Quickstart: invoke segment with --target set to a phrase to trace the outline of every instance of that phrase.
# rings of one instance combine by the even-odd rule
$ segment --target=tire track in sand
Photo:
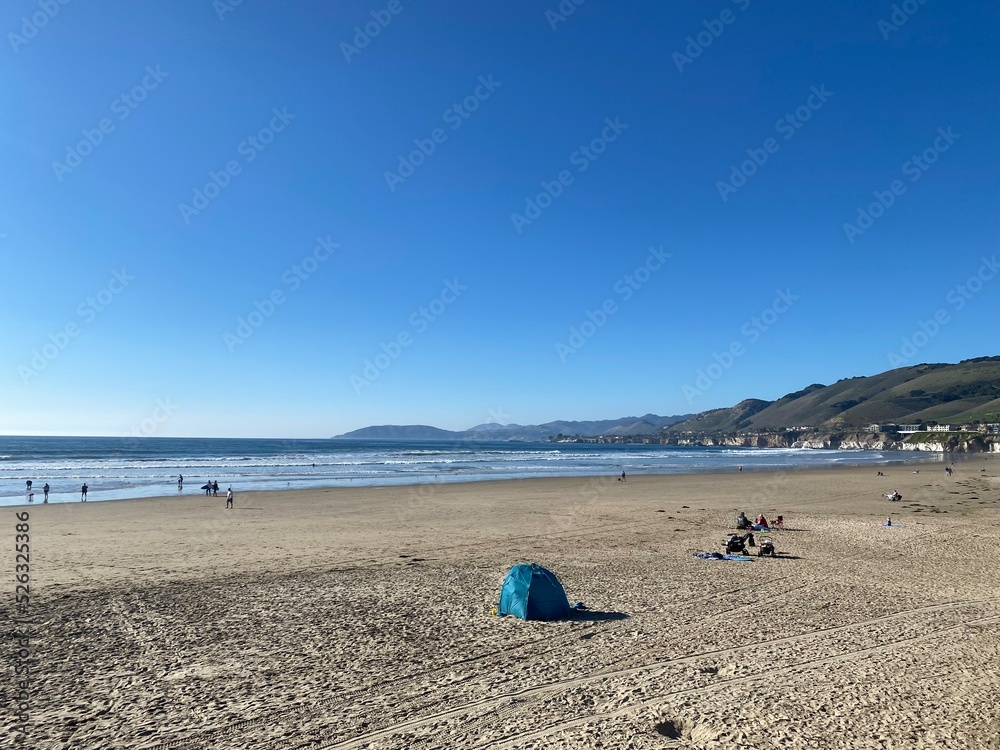
[[[397,722],[393,726],[368,732],[352,738],[321,745],[317,750],[343,750],[360,747],[369,742],[409,730],[417,729],[482,708],[486,708],[521,698],[543,695],[574,687],[612,678],[628,676],[663,667],[698,662],[710,657],[726,656],[749,650],[758,650],[763,647],[779,646],[871,626],[875,624],[918,615],[948,611],[979,604],[996,604],[998,599],[965,600],[904,610],[892,614],[795,635],[754,642],[731,648],[709,651],[682,657],[668,659],[622,669],[611,669],[589,675],[546,683],[485,698],[404,722]],[[910,637],[841,655],[803,662],[774,670],[780,672],[817,666],[846,656],[872,653],[892,645],[932,637],[966,625],[1000,618],[992,617],[967,621],[922,635]],[[713,685],[687,689],[678,693],[703,691],[717,687]],[[314,716],[319,706],[332,704],[337,701],[330,700],[309,708]],[[567,727],[588,721],[594,717],[567,722]],[[333,732],[323,732],[319,737],[328,738]],[[494,748],[503,747],[492,741],[489,745]],[[630,705],[623,713],[639,707]],[[527,739],[527,735],[521,735],[517,741]],[[751,679],[743,676],[734,680]]]
[[[206,735],[186,739],[162,740],[156,744],[149,746],[148,750],[164,750],[193,747],[192,742],[207,742],[210,736],[220,734],[227,736],[247,728],[277,720],[286,715],[303,715],[321,706],[343,704],[345,700],[378,692],[385,687],[402,683],[409,683],[416,679],[470,665],[500,654],[506,655],[523,650],[530,652],[536,647],[550,648],[577,640],[586,635],[605,631],[616,626],[624,627],[625,621],[609,621],[591,622],[569,633],[562,633],[533,640],[512,648],[495,649],[470,657],[453,661],[431,669],[380,680],[338,693],[337,697],[309,707],[270,714],[233,723],[221,728],[209,730]],[[714,619],[731,611],[731,607],[724,602],[727,597],[758,590],[756,583],[721,592],[699,594],[665,604],[664,611],[687,608],[691,603],[705,600],[720,599],[719,611],[708,616]],[[804,584],[784,591],[783,596],[794,590],[808,586]],[[791,578],[787,575],[776,578],[776,582]],[[459,683],[454,681],[445,687],[452,687]],[[595,673],[593,677],[598,678],[601,674]],[[436,701],[430,701],[429,705],[435,705]],[[700,618],[691,618],[691,622]],[[458,682],[467,682],[467,678]]]
[[[486,746],[492,750],[501,750],[514,747],[523,742],[547,737],[555,733],[581,726],[598,719],[611,719],[653,707],[668,697],[701,694],[729,687],[733,685],[760,679],[758,673],[721,680],[710,685],[664,692],[656,697],[617,710],[595,713],[589,716],[562,722],[506,740],[492,741]],[[1000,623],[1000,616],[995,615],[966,621],[924,634],[894,640],[887,643],[813,660],[809,660],[769,670],[770,677],[847,661],[882,652],[886,649],[903,644],[909,644],[936,637],[954,630],[972,626]],[[329,745],[319,750],[337,747],[348,747],[348,745]],[[794,638],[761,643],[787,642]],[[735,653],[745,647],[730,650]]]

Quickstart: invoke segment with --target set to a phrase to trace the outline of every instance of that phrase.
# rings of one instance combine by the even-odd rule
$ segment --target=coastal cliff
[[[792,431],[749,435],[736,435],[681,437],[657,441],[663,444],[688,446],[762,448],[834,449],[849,450],[887,450],[968,453],[1000,453],[1000,436],[964,433],[918,433],[904,437],[893,433],[846,432],[804,433]]]

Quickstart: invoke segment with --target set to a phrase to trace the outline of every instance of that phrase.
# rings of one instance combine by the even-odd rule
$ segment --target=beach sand
[[[1000,459],[975,457],[946,477],[942,464],[890,468],[879,478],[874,467],[781,473],[535,480],[406,487],[236,494],[235,510],[204,496],[5,509],[12,544],[16,511],[30,511],[32,618],[35,622],[27,748],[760,748],[1000,748],[1000,571],[997,528],[1000,521]],[[558,574],[571,602],[583,601],[590,609],[567,622],[543,623],[491,616],[505,571],[520,561],[538,562]],[[745,563],[697,560],[695,550],[719,550],[739,509],[751,516],[784,514],[787,530],[769,534],[784,557]],[[6,692],[0,746],[12,746],[16,720]],[[13,577],[9,576],[2,631],[10,642]],[[899,503],[880,497],[893,488],[904,495]],[[12,661],[5,660],[6,684],[13,682]]]

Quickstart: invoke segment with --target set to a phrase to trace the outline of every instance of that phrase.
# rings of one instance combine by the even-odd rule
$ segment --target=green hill
[[[668,428],[668,433],[760,431],[800,427],[839,430],[862,427],[872,423],[910,424],[931,421],[942,423],[961,423],[973,421],[1000,422],[1000,357],[984,357],[953,364],[922,364],[893,370],[867,377],[846,378],[828,386],[814,384],[772,402],[749,399],[731,408],[711,410]]]

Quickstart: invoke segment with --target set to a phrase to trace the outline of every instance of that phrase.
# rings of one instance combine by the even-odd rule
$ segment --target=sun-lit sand
[[[32,617],[37,621],[27,748],[840,748],[1000,748],[1000,460],[973,457],[947,478],[942,464],[887,469],[883,478],[872,468],[780,473],[516,481],[423,487],[342,489],[237,494],[235,510],[224,510],[225,499],[191,495],[148,500],[30,507]],[[538,623],[491,616],[505,570],[518,561],[535,561],[558,573],[571,602],[583,601],[590,609],[568,622]],[[692,552],[720,548],[738,510],[784,516],[788,529],[771,534],[784,558],[743,563],[699,560]],[[8,746],[16,722],[9,704],[3,715],[0,746]],[[13,578],[9,575],[4,631],[9,641]],[[12,547],[17,508],[3,511]],[[899,503],[880,497],[893,488],[904,495]]]

